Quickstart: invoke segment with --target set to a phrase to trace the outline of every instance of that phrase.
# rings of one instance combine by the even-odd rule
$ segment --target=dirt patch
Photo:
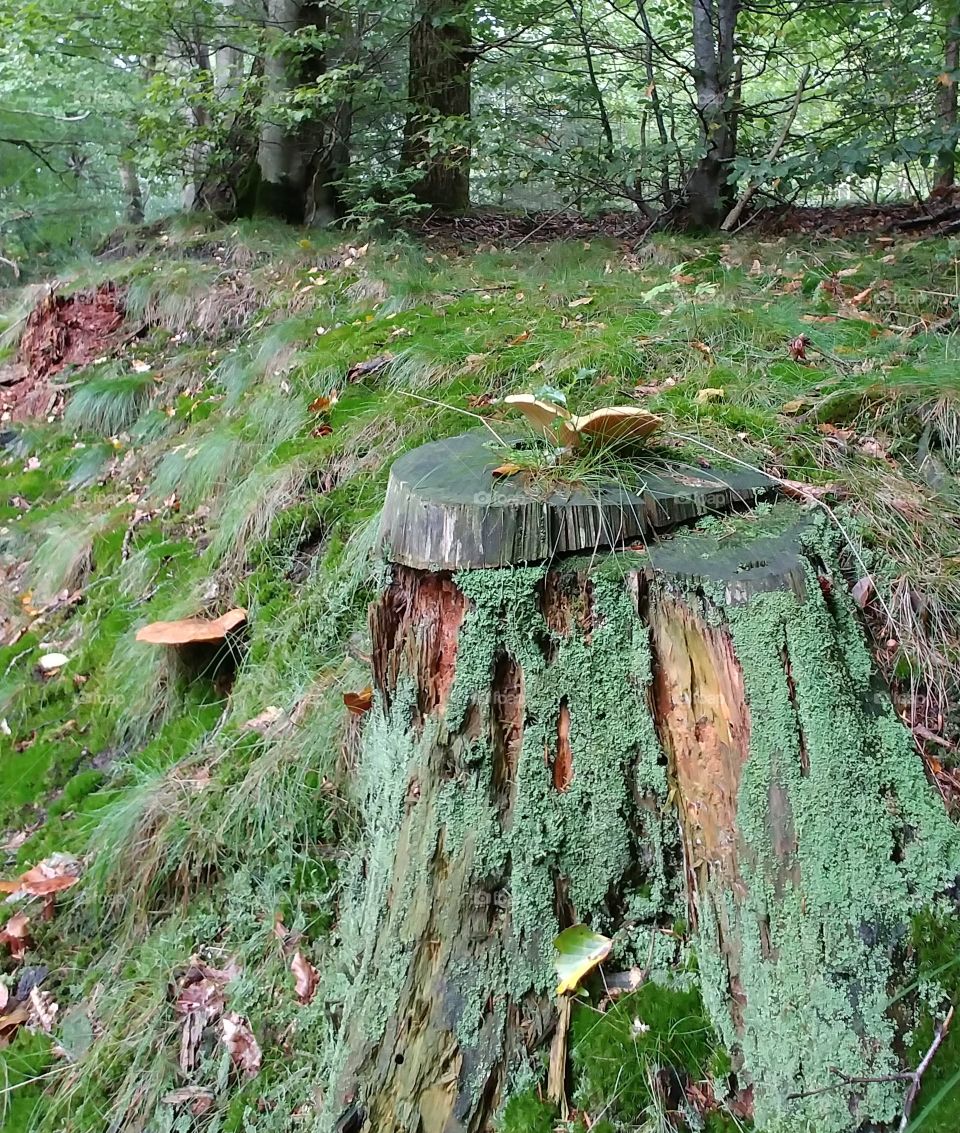
[[[117,334],[124,321],[125,311],[121,295],[113,283],[106,283],[93,290],[60,295],[53,289],[47,292],[29,315],[21,342],[17,361],[0,369],[0,400],[12,419],[48,416],[60,409],[63,394],[50,380],[67,366],[84,366],[109,353],[118,345]]]

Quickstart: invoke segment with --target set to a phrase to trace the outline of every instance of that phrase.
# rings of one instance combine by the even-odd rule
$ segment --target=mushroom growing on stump
[[[195,617],[147,624],[136,632],[136,641],[172,647],[188,675],[193,678],[207,678],[228,689],[236,670],[247,621],[247,609],[235,608],[215,619]]]
[[[493,479],[500,457],[479,431],[422,447],[395,462],[381,524],[390,580],[371,612],[374,707],[367,717],[359,772],[365,832],[347,876],[340,925],[345,970],[334,1079],[327,1096],[333,1120],[347,1111],[375,1132],[476,1133],[486,1128],[516,1081],[531,1081],[556,1024],[553,937],[576,922],[617,939],[616,963],[644,968],[674,946],[678,918],[688,925],[703,1003],[732,1063],[735,1089],[752,1089],[756,1128],[837,1133],[895,1118],[903,1095],[896,1080],[871,1081],[828,1090],[839,1078],[882,1079],[896,1071],[905,1019],[889,1010],[892,989],[905,973],[902,944],[912,916],[932,903],[959,871],[960,843],[879,681],[839,570],[834,528],[786,500],[764,476],[695,467],[649,476],[637,494],[616,485],[532,497],[516,479]]]

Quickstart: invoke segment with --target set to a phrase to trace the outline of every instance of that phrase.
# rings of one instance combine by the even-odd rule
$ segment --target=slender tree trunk
[[[470,143],[465,137],[434,141],[431,137],[432,130],[446,131],[460,123],[468,125],[471,112],[471,84],[472,40],[469,10],[445,0],[421,0],[409,42],[408,114],[405,126],[401,168],[420,173],[411,191],[419,202],[447,211],[463,211],[469,207]]]
[[[125,218],[129,224],[140,225],[144,219],[143,197],[136,165],[132,157],[121,157],[119,164],[120,180],[125,203]]]
[[[944,135],[951,135],[951,139],[937,155],[935,190],[943,192],[952,188],[955,182],[955,161],[956,141],[952,136],[957,126],[958,97],[957,92],[957,81],[954,75],[960,65],[960,5],[952,0],[947,6],[947,19],[945,31],[944,62],[945,81],[938,94],[938,119]]]
[[[734,56],[734,38],[740,0],[692,0],[694,78],[703,152],[687,183],[687,218],[692,227],[707,230],[714,229],[721,223],[732,202],[728,181],[735,143],[732,94],[736,71]]]

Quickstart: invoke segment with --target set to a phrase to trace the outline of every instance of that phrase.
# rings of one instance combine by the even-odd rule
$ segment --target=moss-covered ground
[[[63,288],[114,279],[125,294],[132,336],[116,354],[55,379],[67,387],[65,412],[48,421],[3,423],[0,475],[0,825],[6,878],[57,852],[79,856],[84,874],[46,921],[31,904],[31,943],[22,965],[0,957],[5,985],[14,990],[24,967],[49,969],[43,986],[60,1007],[51,1035],[22,1027],[0,1054],[0,1124],[10,1131],[307,1129],[322,1100],[322,1071],[332,1020],[324,1002],[299,1003],[289,965],[294,948],[321,968],[335,923],[340,870],[358,825],[351,783],[359,727],[341,697],[366,685],[365,608],[379,581],[372,536],[390,460],[406,448],[504,415],[497,398],[550,385],[579,411],[634,399],[667,418],[666,444],[693,458],[721,453],[789,480],[840,490],[828,504],[848,549],[852,582],[870,571],[876,587],[866,604],[880,659],[923,737],[957,738],[954,673],[960,612],[960,507],[955,478],[960,450],[957,242],[686,240],[662,236],[638,250],[601,242],[490,248],[383,239],[365,244],[268,228],[176,226],[126,258],[78,263]],[[719,1050],[697,1002],[619,1006],[594,1030],[586,1007],[573,1028],[573,1128],[658,1128],[649,1112],[649,1075],[669,1064],[710,1076]],[[190,1083],[213,1101],[182,1100],[174,993],[194,955],[217,968],[232,957],[243,971],[229,986],[229,1010],[247,1019],[264,1052],[256,1078],[237,1076],[219,1046],[202,1043]],[[142,623],[241,606],[249,610],[249,633],[217,668],[188,667],[163,648],[134,642]],[[926,1005],[907,1062],[923,1053],[946,1001],[959,995],[956,915],[947,905],[914,931],[921,986],[890,991]],[[957,1128],[958,1029],[927,1076],[916,1112],[929,1129]],[[533,1089],[509,1103],[502,1120],[509,1133],[545,1133],[559,1121]],[[7,293],[3,349],[12,358],[22,326],[23,295]],[[933,740],[930,766],[949,797],[952,749]],[[662,1009],[670,1022],[638,1037],[630,1028]],[[69,660],[50,676],[37,663],[52,651]]]

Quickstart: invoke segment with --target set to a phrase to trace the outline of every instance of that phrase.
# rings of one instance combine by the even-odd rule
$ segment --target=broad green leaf
[[[612,942],[609,938],[595,932],[586,925],[578,924],[562,931],[554,940],[555,954],[555,965],[559,981],[556,990],[557,996],[576,990],[581,980],[600,963],[604,960],[611,950]]]

